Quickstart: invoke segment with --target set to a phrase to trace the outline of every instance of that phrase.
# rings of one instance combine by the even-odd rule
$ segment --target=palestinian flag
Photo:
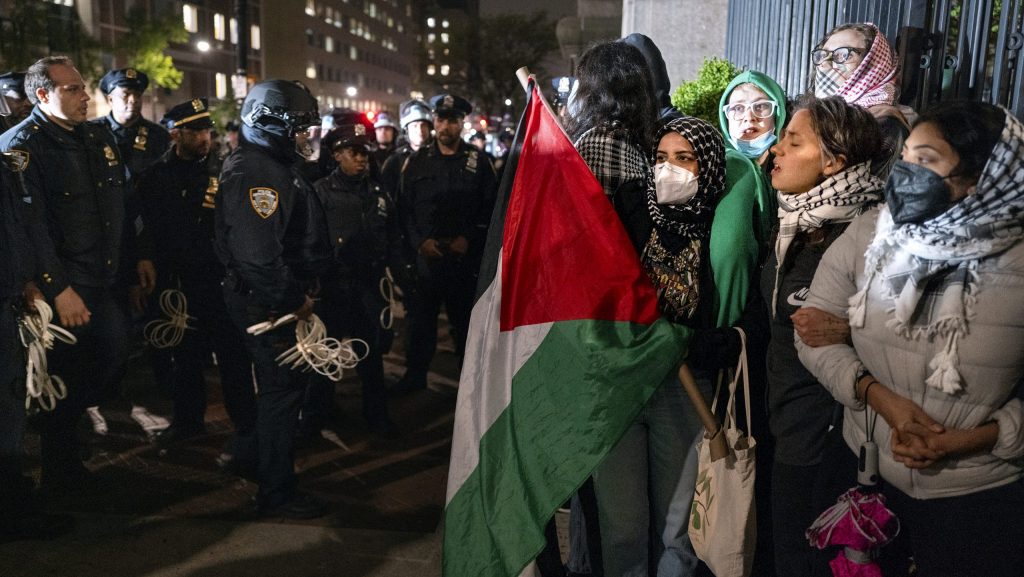
[[[531,83],[529,101],[513,146],[486,247],[478,299],[473,310],[458,397],[444,521],[443,574],[447,577],[516,577],[528,567],[544,546],[544,528],[555,512],[587,478],[622,435],[666,375],[675,370],[685,352],[689,332],[660,318],[654,292],[622,225],[597,180],[571,144],[535,85]]]

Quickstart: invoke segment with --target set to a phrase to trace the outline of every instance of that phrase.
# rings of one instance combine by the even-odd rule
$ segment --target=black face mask
[[[907,224],[918,224],[944,213],[951,205],[951,191],[945,179],[927,168],[914,164],[898,160],[894,165],[887,181],[884,193],[889,210],[896,225]]]

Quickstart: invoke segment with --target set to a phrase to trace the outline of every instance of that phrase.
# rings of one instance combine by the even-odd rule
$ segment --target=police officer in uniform
[[[433,115],[429,104],[422,100],[411,100],[401,103],[400,108],[400,120],[404,133],[404,143],[397,147],[384,163],[381,170],[381,183],[386,193],[394,201],[396,200],[402,168],[407,158],[414,152],[423,146],[429,143],[433,126]]]
[[[235,426],[237,439],[253,441],[248,455],[255,461],[256,402],[250,362],[244,344],[244,335],[228,317],[221,288],[224,270],[214,250],[214,214],[218,196],[221,161],[212,150],[212,122],[206,98],[199,98],[179,104],[168,111],[162,121],[169,131],[173,144],[165,154],[136,179],[135,188],[141,202],[143,218],[150,235],[158,274],[157,293],[167,289],[179,290],[186,299],[190,330],[186,330],[179,345],[169,349],[173,357],[173,384],[174,416],[171,425],[156,437],[157,444],[163,446],[205,433],[206,387],[203,371],[212,351],[216,354],[226,409]],[[151,315],[167,321],[158,307]]]
[[[408,158],[402,172],[398,199],[400,220],[408,249],[415,255],[416,269],[415,291],[405,291],[408,312],[407,371],[393,389],[399,393],[425,388],[430,363],[436,348],[436,320],[443,302],[459,356],[464,353],[471,309],[487,230],[496,196],[496,178],[491,162],[478,150],[461,139],[463,118],[473,110],[469,102],[455,95],[441,94],[431,98],[435,136],[433,143],[418,150]]]
[[[28,116],[32,109],[32,104],[27,97],[24,90],[25,72],[7,72],[0,75],[0,99],[4,99],[8,114],[0,116],[0,135]]]
[[[216,211],[216,249],[225,268],[224,293],[228,311],[239,329],[292,313],[305,319],[313,312],[313,301],[307,292],[330,261],[325,218],[311,186],[295,168],[301,159],[295,149],[295,134],[319,123],[316,100],[302,84],[293,81],[267,80],[254,85],[243,102],[240,146],[224,162]],[[294,518],[312,518],[326,513],[323,502],[297,490],[294,469],[293,436],[303,393],[310,374],[277,365],[274,357],[295,344],[294,325],[286,325],[258,336],[246,335],[246,345],[255,367],[258,389],[258,511],[264,515]]]
[[[127,166],[131,177],[136,177],[146,168],[158,160],[170,146],[170,137],[163,127],[142,117],[143,94],[148,86],[149,80],[146,74],[131,68],[110,71],[102,77],[99,85],[111,108],[111,112],[106,116],[90,121],[106,126],[114,135],[121,157]]]
[[[396,150],[398,132],[397,125],[388,111],[382,111],[378,115],[373,124],[374,131],[376,138],[376,145],[372,153],[375,165],[382,168],[388,157]]]
[[[130,330],[124,295],[117,294],[114,287],[119,275],[138,278],[122,279],[122,286],[138,283],[151,289],[155,274],[151,261],[129,262],[123,256],[138,253],[125,245],[136,237],[126,233],[135,216],[127,212],[125,197],[126,173],[109,130],[86,122],[89,96],[82,77],[68,57],[57,56],[40,59],[28,69],[25,83],[27,95],[37,104],[29,117],[0,137],[0,148],[16,160],[32,203],[31,241],[37,258],[36,283],[53,306],[56,319],[78,337],[77,345],[56,344],[49,360],[51,371],[64,377],[69,389],[67,398],[57,403],[55,410],[41,414],[43,484],[73,484],[87,472],[78,457],[76,426],[85,409],[119,384],[124,373],[128,352],[127,336]]]
[[[42,296],[30,281],[35,267],[35,261],[27,230],[29,205],[20,175],[22,166],[18,157],[0,152],[0,253],[6,256],[5,266],[0,269],[0,520],[0,541],[53,537],[71,527],[69,518],[44,514],[33,494],[33,481],[21,474],[23,453],[22,444],[25,422],[25,350],[19,340],[17,322],[23,299],[31,301]],[[0,116],[8,116],[12,111],[0,96]]]
[[[315,190],[325,211],[334,257],[333,267],[322,283],[321,304],[318,308],[330,335],[336,338],[348,336],[364,340],[368,346],[368,354],[355,368],[362,382],[363,412],[371,430],[387,438],[397,433],[388,413],[384,380],[383,357],[391,343],[390,331],[382,326],[382,311],[390,305],[381,293],[381,281],[385,274],[385,268],[397,259],[401,249],[396,216],[386,196],[369,174],[369,155],[375,147],[372,137],[373,128],[361,113],[350,110],[340,115],[333,153],[338,168],[315,184]]]

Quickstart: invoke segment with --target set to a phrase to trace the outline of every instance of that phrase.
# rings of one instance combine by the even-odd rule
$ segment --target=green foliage
[[[235,99],[233,89],[229,88],[233,97],[223,99],[211,104],[210,109],[211,116],[216,126],[218,132],[224,132],[226,124],[230,121],[238,121],[240,117],[240,101]]]
[[[183,79],[183,73],[175,67],[173,59],[164,52],[170,43],[188,42],[189,36],[178,16],[170,11],[162,15],[151,17],[141,5],[132,9],[127,16],[128,32],[118,41],[117,50],[127,56],[127,65],[146,73],[154,85],[170,89],[179,88]]]
[[[719,126],[718,103],[728,84],[742,71],[727,60],[713,57],[705,59],[695,80],[684,82],[673,92],[671,99],[673,106],[684,114],[703,119],[715,126]]]
[[[40,58],[49,55],[68,55],[86,79],[91,78],[101,71],[99,43],[87,34],[76,12],[70,8],[52,5],[36,0],[13,0],[8,3],[6,18],[0,21],[0,70],[24,70]]]

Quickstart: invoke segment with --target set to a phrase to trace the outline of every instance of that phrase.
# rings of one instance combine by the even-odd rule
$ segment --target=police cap
[[[108,71],[102,78],[99,85],[101,90],[105,95],[109,95],[116,87],[122,86],[144,92],[148,86],[149,82],[148,76],[144,73],[133,68],[126,68]]]
[[[368,152],[373,150],[376,140],[374,134],[374,126],[364,114],[348,108],[344,109],[336,109],[331,113],[334,120],[335,127],[331,132],[331,150],[335,151],[350,147],[362,147]]]
[[[378,115],[376,120],[373,125],[375,129],[385,127],[389,127],[397,130],[397,126],[392,118],[391,114],[386,111],[381,111]]]
[[[214,128],[206,98],[198,98],[178,104],[165,113],[162,122],[169,131],[176,128],[186,128],[196,130]]]
[[[400,122],[403,129],[407,128],[412,122],[421,121],[425,121],[432,124],[433,120],[430,104],[420,99],[416,99],[403,102],[400,107]]]
[[[24,89],[24,82],[26,74],[22,72],[7,72],[0,75],[0,95],[12,92],[16,94],[18,99],[24,99],[26,96]]]
[[[433,113],[438,116],[444,118],[463,117],[472,112],[472,106],[467,100],[455,95],[445,93],[437,95],[431,98],[430,102]]]

